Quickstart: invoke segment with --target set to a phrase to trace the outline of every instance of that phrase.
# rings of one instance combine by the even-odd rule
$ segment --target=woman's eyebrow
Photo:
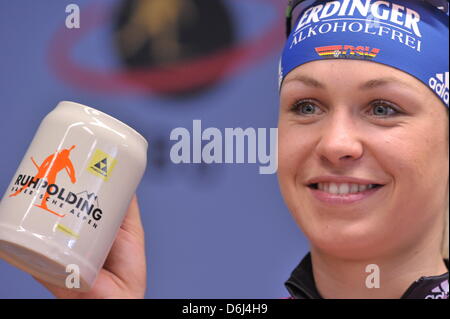
[[[359,89],[362,90],[367,90],[377,88],[391,84],[396,84],[410,89],[414,89],[414,87],[407,83],[397,78],[393,77],[386,77],[382,78],[374,79],[368,81],[360,86]]]
[[[400,85],[409,89],[416,90],[413,86],[395,77],[382,77],[384,78],[373,79],[366,82],[359,87],[360,90],[366,90],[373,89],[392,84]],[[297,75],[291,78],[286,79],[285,83],[294,82],[300,82],[307,86],[321,89],[325,89],[326,85],[311,77],[306,75]]]
[[[305,75],[297,75],[287,80],[286,79],[285,83],[293,82],[295,81],[302,82],[304,85],[316,88],[319,88],[324,89],[325,87],[326,86],[315,79]]]

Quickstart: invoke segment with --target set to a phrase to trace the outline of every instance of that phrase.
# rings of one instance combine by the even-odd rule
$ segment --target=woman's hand
[[[78,292],[73,289],[66,289],[58,287],[35,278],[40,283],[58,298],[82,299],[135,298],[143,298],[146,290],[146,268],[145,245],[144,232],[140,216],[140,211],[138,205],[136,195],[131,202],[125,218],[121,226],[111,250],[102,269],[99,274],[95,283],[91,290],[87,292]]]

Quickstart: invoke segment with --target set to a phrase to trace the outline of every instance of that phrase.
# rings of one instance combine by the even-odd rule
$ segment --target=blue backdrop
[[[204,54],[182,60],[184,65],[203,77],[195,87],[189,87],[190,78],[179,78],[178,85],[185,86],[183,92],[169,80],[162,82],[163,90],[153,81],[143,82],[127,72],[114,40],[118,18],[117,13],[126,1],[94,0],[85,1],[41,0],[0,0],[0,133],[2,137],[0,151],[0,188],[3,195],[40,122],[61,100],[71,100],[97,108],[133,126],[149,140],[149,160],[147,170],[138,192],[145,232],[148,267],[147,298],[279,298],[288,296],[283,284],[307,250],[307,242],[291,217],[280,194],[276,175],[259,175],[256,164],[173,164],[168,155],[174,142],[169,139],[171,130],[177,127],[191,128],[193,119],[201,119],[203,127],[231,128],[242,127],[265,128],[276,127],[278,111],[277,79],[278,57],[283,44],[285,0],[213,0],[224,5],[231,26],[226,26],[231,37],[225,47],[204,49]],[[0,298],[48,298],[53,296],[25,273],[0,260]],[[71,3],[79,5],[81,12],[81,29],[75,30],[65,28],[66,6]],[[145,59],[141,68],[151,77],[156,75],[154,68],[145,65]],[[192,15],[198,19],[202,12],[198,10]],[[193,59],[201,65],[188,65]],[[202,1],[192,1],[194,7]]]

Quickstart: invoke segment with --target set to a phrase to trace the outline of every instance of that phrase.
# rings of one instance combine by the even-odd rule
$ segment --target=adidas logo
[[[429,80],[429,85],[432,90],[443,100],[448,107],[449,103],[449,72],[444,72],[446,73],[440,73],[436,74],[436,77],[431,77]]]
[[[432,290],[431,292],[432,294],[426,296],[425,299],[448,299],[449,289],[449,285],[447,280],[446,280],[443,282],[438,286],[433,289]]]

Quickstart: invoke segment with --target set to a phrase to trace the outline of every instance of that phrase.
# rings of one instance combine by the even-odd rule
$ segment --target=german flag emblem
[[[334,45],[330,46],[318,47],[314,49],[318,55],[325,58],[352,58],[371,59],[375,58],[379,53],[381,49],[375,48],[371,48],[367,46],[338,45]]]

